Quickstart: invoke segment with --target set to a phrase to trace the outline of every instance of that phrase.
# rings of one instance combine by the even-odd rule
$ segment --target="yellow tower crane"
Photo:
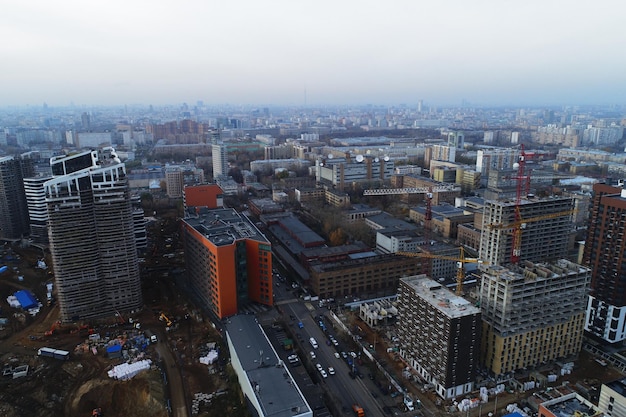
[[[517,263],[521,256],[522,231],[526,228],[527,223],[535,222],[545,220],[566,216],[573,216],[578,210],[574,209],[570,210],[547,214],[529,218],[521,218],[520,207],[519,205],[515,207],[516,220],[510,223],[505,224],[501,223],[492,223],[486,226],[492,230],[498,230],[511,229],[513,237],[512,248],[512,263]]]
[[[513,229],[524,229],[527,223],[551,219],[571,215],[569,216],[573,215],[579,210],[574,209],[570,210],[553,213],[543,215],[519,220],[504,224],[502,223],[492,223],[486,226],[491,230]]]
[[[396,253],[399,255],[411,257],[427,258],[434,259],[448,260],[457,262],[456,291],[455,290],[456,295],[461,295],[463,291],[463,281],[465,277],[465,273],[464,264],[469,263],[488,264],[488,263],[477,258],[465,258],[465,251],[463,247],[459,247],[459,257],[452,256],[432,254],[421,252],[405,252],[401,251]]]

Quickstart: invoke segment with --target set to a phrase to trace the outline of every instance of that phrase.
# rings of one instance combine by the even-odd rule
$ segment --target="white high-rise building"
[[[228,175],[229,166],[227,156],[227,147],[222,143],[220,144],[213,144],[212,147],[213,176],[215,178]]]
[[[30,238],[33,242],[45,244],[48,242],[47,221],[48,218],[44,183],[53,177],[48,176],[24,178],[24,187],[30,222]]]
[[[440,161],[455,162],[456,154],[456,149],[454,146],[436,145],[432,145],[432,159],[435,160]]]
[[[448,146],[451,146],[460,149],[464,149],[464,133],[459,131],[455,131],[453,132],[449,132],[448,135]]]
[[[51,158],[51,165],[54,177],[44,184],[48,214],[49,241],[62,321],[66,322],[94,318],[112,316],[119,312],[127,312],[141,307],[142,299],[132,206],[125,166],[111,147],[98,151],[88,151],[74,155]]]
[[[476,168],[476,172],[480,172],[482,178],[487,179],[489,175],[489,172],[493,170],[500,171],[512,169],[514,164],[519,161],[519,157],[520,153],[519,149],[493,148],[489,149],[477,150]]]

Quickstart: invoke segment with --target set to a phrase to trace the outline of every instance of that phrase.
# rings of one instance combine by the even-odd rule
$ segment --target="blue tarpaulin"
[[[113,345],[106,348],[107,353],[113,353],[121,351],[122,347],[121,345]]]
[[[33,308],[38,306],[38,303],[36,299],[33,294],[28,291],[24,290],[20,290],[14,294],[23,309],[28,309]]]
[[[106,348],[107,356],[110,358],[117,358],[121,357],[121,353],[122,347],[121,345],[113,345]]]

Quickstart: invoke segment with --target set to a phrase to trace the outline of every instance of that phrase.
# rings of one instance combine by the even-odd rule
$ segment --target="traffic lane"
[[[327,379],[327,384],[329,388],[337,397],[343,407],[351,408],[353,404],[359,404],[360,398],[353,389],[353,383],[346,371],[337,366],[334,366],[336,373],[328,378]]]
[[[339,390],[342,394],[342,403],[350,407],[355,403],[360,405],[366,410],[382,415],[383,411],[377,400],[371,394],[375,391],[368,388],[359,377],[352,379],[349,375],[350,368],[344,358],[337,359],[334,354],[336,350],[334,345],[329,346],[325,343],[329,336],[319,327],[319,315],[317,310],[310,311],[302,302],[286,304],[287,308],[294,317],[293,323],[295,330],[301,334],[300,344],[306,351],[310,351],[314,350],[309,341],[310,337],[314,337],[318,344],[318,349],[315,349],[317,359],[313,361],[313,367],[316,373],[315,364],[319,362],[327,371],[328,366],[333,366],[336,371],[335,377],[339,376],[343,384],[341,388],[335,383],[333,388]],[[300,329],[298,327],[298,322],[302,322],[304,327]],[[345,404],[346,401],[355,401],[351,404]],[[341,344],[336,348],[341,349]],[[306,360],[311,360],[309,355]],[[336,366],[328,364],[338,364]],[[333,376],[329,376],[326,381]],[[328,325],[327,320],[324,324]]]
[[[343,358],[337,359],[335,355],[336,350],[334,345],[329,345],[325,342],[329,339],[328,334],[323,331],[319,325],[319,319],[317,315],[310,319],[315,322],[315,329],[309,329],[308,333],[316,338],[319,346],[316,352],[319,362],[327,369],[328,365],[334,367],[336,371],[335,377],[339,376],[338,379],[342,379],[342,390],[344,394],[343,398],[351,400],[360,405],[365,409],[374,410],[378,413],[382,413],[382,409],[378,403],[373,397],[370,390],[359,377],[352,379],[349,375],[350,368],[347,363]],[[346,366],[333,366],[335,364],[339,365],[343,362]],[[349,387],[353,389],[347,390],[343,389],[343,387]],[[353,404],[346,404],[351,407]],[[354,361],[355,357],[350,359]],[[337,348],[341,348],[340,344]]]

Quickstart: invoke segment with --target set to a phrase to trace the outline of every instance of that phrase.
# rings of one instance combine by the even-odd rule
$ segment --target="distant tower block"
[[[519,132],[512,132],[511,135],[511,144],[518,144],[519,142]]]
[[[464,133],[459,131],[457,132],[449,132],[448,135],[448,141],[447,145],[452,146],[459,149],[464,149]]]

